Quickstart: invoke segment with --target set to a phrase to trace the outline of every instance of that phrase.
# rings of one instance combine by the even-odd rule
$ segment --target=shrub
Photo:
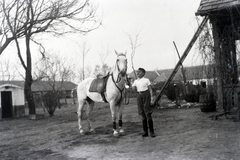
[[[50,116],[53,116],[56,109],[59,105],[59,92],[57,91],[52,91],[50,92],[49,92],[44,95],[43,96],[43,102]]]

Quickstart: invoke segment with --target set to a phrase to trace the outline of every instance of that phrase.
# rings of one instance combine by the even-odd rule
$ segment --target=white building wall
[[[25,104],[24,93],[24,89],[18,86],[17,86],[10,84],[5,84],[0,86],[0,119],[1,119],[3,114],[2,111],[2,103],[1,95],[3,91],[6,91],[11,92],[12,104],[12,115],[17,118],[25,116]]]
[[[23,105],[25,104],[24,93],[24,89],[20,87],[13,85],[9,84],[5,84],[1,86],[0,87],[0,109],[2,106],[1,101],[2,103],[1,96],[1,92],[6,91],[11,91],[12,93],[12,105],[15,106]]]
[[[24,99],[24,90],[22,89],[16,89],[12,91],[12,104],[13,106],[24,105],[25,104]]]

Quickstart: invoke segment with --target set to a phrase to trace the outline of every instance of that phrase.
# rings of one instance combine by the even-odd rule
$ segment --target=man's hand
[[[134,86],[131,87],[131,88],[133,94],[136,90],[136,87]]]
[[[151,105],[154,105],[154,97],[151,97],[151,103],[150,101]]]

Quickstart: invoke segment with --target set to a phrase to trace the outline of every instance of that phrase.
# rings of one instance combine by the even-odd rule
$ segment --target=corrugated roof
[[[47,81],[39,81],[32,84],[32,90],[33,92],[40,91],[48,91],[52,90],[51,84],[52,86],[53,82]],[[61,88],[61,90],[71,90],[77,87],[78,86],[74,83],[68,81],[62,82],[59,81],[55,82],[55,89],[57,89]],[[24,88],[24,81],[0,81],[0,86],[6,84],[11,84]]]
[[[204,16],[212,12],[218,11],[231,7],[240,5],[240,0],[201,0],[200,5],[196,13],[196,15],[199,15]]]

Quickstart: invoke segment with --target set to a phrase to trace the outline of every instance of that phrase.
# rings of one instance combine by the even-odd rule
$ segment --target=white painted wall
[[[12,105],[15,106],[23,105],[25,104],[24,93],[24,89],[18,86],[10,84],[3,84],[5,85],[1,85],[0,88],[0,108],[2,107],[1,100],[1,92],[4,91],[11,91],[12,93]]]

